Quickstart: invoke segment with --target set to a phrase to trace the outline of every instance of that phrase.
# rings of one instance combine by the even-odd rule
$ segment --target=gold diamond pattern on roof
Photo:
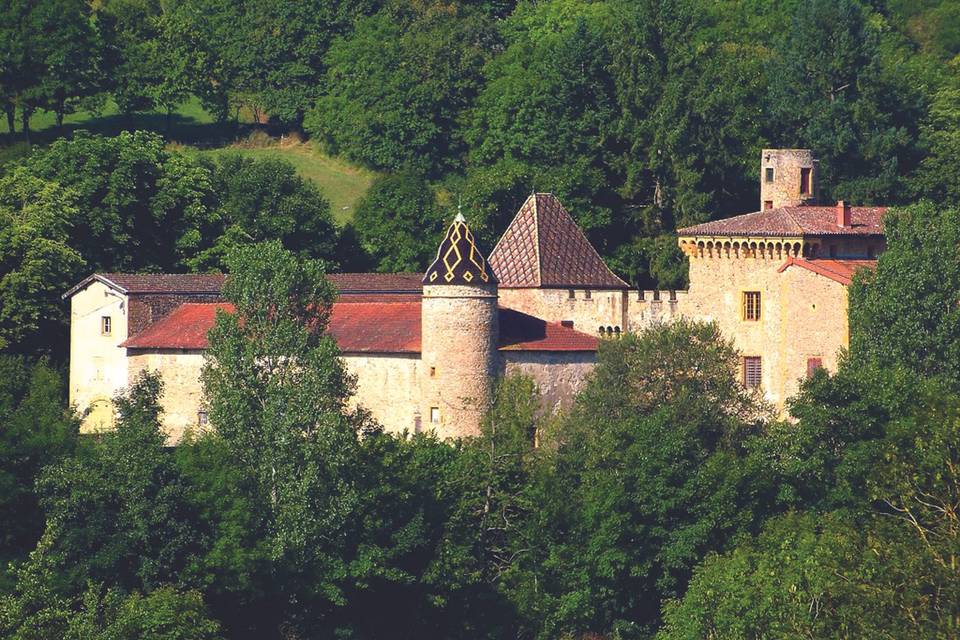
[[[446,234],[438,249],[437,257],[427,270],[423,280],[424,284],[492,284],[496,281],[475,241],[474,236],[462,216],[458,216],[448,229]]]

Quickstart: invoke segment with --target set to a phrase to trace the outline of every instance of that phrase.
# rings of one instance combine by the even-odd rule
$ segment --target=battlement
[[[628,299],[626,307],[626,319],[627,329],[632,332],[641,331],[652,324],[670,321],[681,315],[689,294],[688,290],[636,290],[628,293]]]
[[[715,258],[740,259],[744,258],[781,260],[790,257],[809,257],[816,254],[820,242],[811,242],[803,238],[789,237],[702,237],[681,237],[678,242],[680,248],[688,257],[703,259]]]

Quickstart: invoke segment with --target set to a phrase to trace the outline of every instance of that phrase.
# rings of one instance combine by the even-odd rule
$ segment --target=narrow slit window
[[[749,321],[759,321],[761,317],[761,292],[743,292],[743,319]]]
[[[430,377],[435,377],[436,375],[436,367],[432,366],[431,366],[429,370],[430,374]]]
[[[800,187],[800,191],[801,195],[811,195],[811,188],[812,168],[801,168]]]
[[[760,387],[762,376],[762,362],[760,356],[747,356],[743,358],[743,369],[742,373],[744,387],[752,389]]]
[[[101,319],[101,335],[106,336],[112,335],[112,320],[111,316],[103,316]]]
[[[440,424],[440,412],[439,407],[430,407],[430,422],[434,424]]]
[[[575,299],[575,290],[573,289],[569,289],[568,292],[568,299],[573,300]]]
[[[591,290],[587,289],[586,291],[585,289],[585,294],[584,298],[588,300],[592,298]]]

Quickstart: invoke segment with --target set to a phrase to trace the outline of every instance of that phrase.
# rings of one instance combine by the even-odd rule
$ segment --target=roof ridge
[[[792,214],[789,207],[784,207],[783,210],[789,218],[795,227],[798,233],[803,233],[803,227]]]
[[[533,201],[533,231],[536,242],[534,243],[535,257],[537,269],[536,278],[536,287],[542,286],[543,280],[543,262],[541,258],[542,252],[541,246],[542,238],[539,227],[539,194],[531,194]]]

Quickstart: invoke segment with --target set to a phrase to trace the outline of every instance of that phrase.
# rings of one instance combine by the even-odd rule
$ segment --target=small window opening
[[[743,319],[749,321],[759,321],[761,317],[761,292],[743,292]]]
[[[801,168],[800,187],[800,191],[801,195],[810,195],[812,190],[811,180],[812,176],[812,168]]]
[[[204,426],[208,425],[209,421],[208,412],[206,411],[198,411],[197,418],[197,422],[199,426]]]
[[[585,289],[585,294],[584,298],[588,300],[592,298],[591,290],[587,289],[586,291]]]
[[[430,407],[430,422],[434,424],[440,424],[440,412],[439,407]]]
[[[108,336],[112,335],[112,318],[109,316],[103,316],[101,319],[101,335]]]
[[[773,201],[771,200],[767,200],[765,201],[764,202],[764,209],[769,210],[773,209]]]
[[[575,290],[573,289],[569,289],[567,293],[568,293],[568,299],[573,300],[575,299]]]
[[[430,377],[435,377],[436,375],[436,367],[432,366],[431,366],[429,370]]]
[[[600,335],[604,335],[605,333],[605,327],[601,326],[598,327],[598,332]]]
[[[807,378],[811,377],[815,374],[816,370],[823,367],[822,360],[819,356],[814,358],[807,358]]]
[[[772,183],[774,180],[774,167],[767,167],[765,170],[765,181],[768,183]]]
[[[757,388],[761,385],[762,371],[762,362],[760,356],[747,356],[743,358],[743,369],[742,373],[744,386],[748,388]]]

